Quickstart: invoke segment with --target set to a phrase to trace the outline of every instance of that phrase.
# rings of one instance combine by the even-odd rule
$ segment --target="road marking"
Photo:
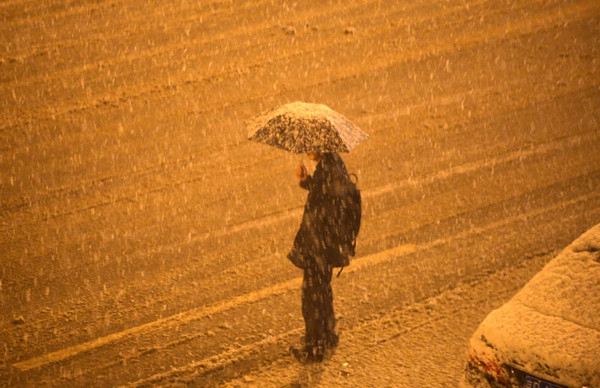
[[[371,318],[344,331],[344,338],[351,338],[350,342],[341,343],[336,354],[341,355],[343,359],[347,361],[362,357],[366,351],[397,339],[412,332],[426,328],[434,323],[460,316],[461,311],[469,310],[474,305],[489,304],[489,296],[480,291],[490,283],[502,281],[507,288],[494,295],[495,300],[505,300],[522,287],[521,277],[512,278],[507,286],[506,280],[500,280],[503,274],[516,270],[520,272],[529,272],[528,267],[541,267],[540,263],[545,260],[538,259],[521,261],[520,266],[499,269],[486,278],[473,280],[466,283],[459,283],[451,289],[446,290],[411,305],[392,309],[382,316]],[[128,387],[154,386],[165,380],[175,376],[180,377],[186,374],[200,375],[209,371],[223,368],[241,360],[249,354],[258,352],[261,347],[277,343],[285,343],[290,341],[290,337],[301,334],[304,328],[300,327],[260,341],[217,355],[135,381],[124,385]],[[284,373],[289,370],[289,375],[294,377],[297,373],[297,363],[290,358],[284,365],[272,363],[271,366],[276,369],[283,368]],[[403,313],[410,310],[420,312],[422,319],[415,322],[404,322],[398,323],[403,317]],[[464,298],[451,298],[457,293],[464,293],[466,289],[471,295],[469,304],[455,305],[456,301]],[[437,303],[436,312],[433,316],[425,312],[430,301],[442,301]],[[260,370],[250,373],[258,381],[264,382],[264,370]],[[386,327],[386,335],[381,335],[381,326]],[[417,305],[417,310],[411,310]]]
[[[102,337],[80,344],[30,359],[12,364],[17,370],[26,371],[61,361],[114,342],[164,329],[173,329],[181,324],[190,322],[246,304],[258,301],[300,288],[302,279],[297,277],[270,287],[258,290],[207,306],[202,307]],[[425,245],[402,244],[396,247],[353,260],[350,266],[345,269],[345,273],[353,273],[363,270],[367,267],[383,263],[418,252],[430,249],[470,235],[474,235],[524,219],[537,216],[548,212],[600,197],[600,193],[592,193],[581,196],[543,208],[511,217],[434,241]]]
[[[67,348],[13,364],[14,367],[21,371],[26,371],[70,358],[84,352],[137,335],[148,333],[161,329],[171,329],[183,324],[203,318],[223,311],[285,293],[289,291],[299,289],[303,278],[297,277],[281,283],[207,306],[192,310],[115,333]],[[370,265],[376,264],[386,261],[390,255],[406,255],[416,251],[416,245],[403,245],[354,260],[352,265],[346,269],[346,273],[351,273]]]

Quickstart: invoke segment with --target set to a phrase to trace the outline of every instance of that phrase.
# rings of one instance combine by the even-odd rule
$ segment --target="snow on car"
[[[487,316],[470,338],[468,360],[465,376],[466,385],[475,386],[566,387],[600,387],[600,223],[583,234],[553,259],[537,274],[508,302]]]

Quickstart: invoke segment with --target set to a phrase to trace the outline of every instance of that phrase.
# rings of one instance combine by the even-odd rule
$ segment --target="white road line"
[[[525,214],[520,215],[489,224],[484,227],[478,228],[446,238],[438,240],[424,246],[404,245],[373,255],[368,256],[352,262],[352,266],[348,267],[348,273],[356,272],[368,266],[387,261],[391,258],[399,257],[419,251],[423,251],[448,242],[509,224],[518,220],[543,214],[548,211],[555,210],[564,206],[568,206],[595,197],[600,197],[600,193],[582,196],[578,198]],[[169,371],[153,375],[125,385],[129,387],[136,387],[153,385],[162,380],[178,375],[195,372],[201,373],[208,370],[219,369],[239,360],[253,350],[268,344],[276,343],[301,332],[304,328],[297,328],[288,332],[223,353],[223,357],[217,355],[176,368]],[[397,332],[386,340],[420,328],[444,318],[438,317],[429,319],[415,326],[399,328]],[[353,328],[349,332],[357,333],[362,331],[365,326],[372,325],[373,320]],[[439,297],[453,291],[444,291],[428,299]],[[371,342],[371,346],[376,345],[382,341]],[[458,309],[464,309],[464,305]],[[378,320],[387,319],[383,317]]]
[[[174,328],[181,324],[201,319],[207,316],[225,311],[246,304],[258,301],[293,290],[299,289],[303,280],[299,277],[256,291],[252,292],[230,299],[145,324],[67,348],[13,364],[15,368],[21,371],[26,371],[73,357],[77,355],[114,342],[124,340],[135,335],[137,336],[161,330]],[[363,270],[367,267],[390,261],[397,258],[445,244],[468,236],[477,234],[524,219],[600,197],[600,193],[594,193],[585,195],[547,207],[504,219],[445,238],[436,240],[428,244],[419,246],[408,244],[403,244],[393,248],[353,260],[350,266],[344,270],[347,274]]]

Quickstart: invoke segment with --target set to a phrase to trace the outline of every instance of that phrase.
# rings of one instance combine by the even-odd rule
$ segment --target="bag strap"
[[[345,267],[341,267],[341,268],[336,277],[339,277],[344,268]]]

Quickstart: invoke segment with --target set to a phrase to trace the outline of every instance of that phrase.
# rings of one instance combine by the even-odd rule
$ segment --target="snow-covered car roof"
[[[544,379],[568,386],[600,387],[600,224],[587,231],[555,257],[537,274],[508,302],[488,315],[472,336],[470,342],[470,357],[496,362]]]

